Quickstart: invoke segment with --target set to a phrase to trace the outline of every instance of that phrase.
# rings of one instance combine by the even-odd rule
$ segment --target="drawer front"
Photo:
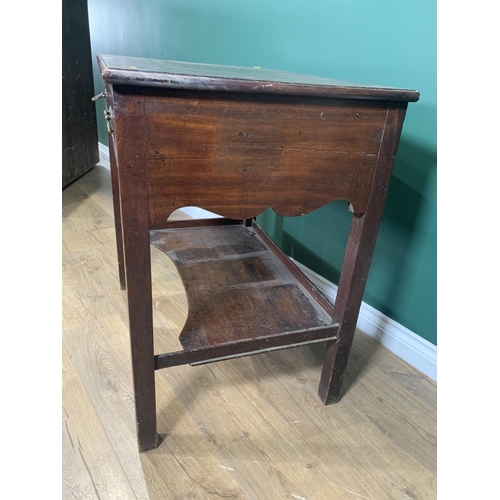
[[[218,93],[164,92],[145,96],[146,152],[151,226],[163,224],[171,212],[184,206],[197,206],[234,219],[251,218],[261,213],[269,206],[282,216],[296,216],[310,212],[336,199],[346,199],[358,214],[365,211],[385,125],[388,103],[293,97],[249,96]]]

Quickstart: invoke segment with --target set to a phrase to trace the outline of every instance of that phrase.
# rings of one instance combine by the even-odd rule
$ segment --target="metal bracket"
[[[109,110],[104,110],[104,114],[107,126],[107,129],[109,133],[112,133],[113,131],[111,123],[112,118],[111,111]]]
[[[106,97],[106,93],[104,91],[99,94],[94,96],[91,100],[94,102],[101,98],[105,98]]]

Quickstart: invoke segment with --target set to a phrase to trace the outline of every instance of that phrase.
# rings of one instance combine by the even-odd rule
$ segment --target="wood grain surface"
[[[116,155],[118,178],[126,289],[127,289],[129,326],[134,377],[134,386],[136,405],[136,414],[135,419],[139,448],[144,451],[156,448],[157,442],[154,375],[152,297],[151,292],[151,271],[149,231],[148,196],[146,165],[146,149],[144,141],[131,139],[143,136],[145,125],[145,118],[142,112],[144,105],[144,98],[140,90],[133,100],[113,92],[113,133],[116,144]]]
[[[104,81],[109,83],[181,89],[212,90],[222,89],[232,92],[244,92],[274,94],[315,95],[361,99],[405,101],[412,102],[419,100],[420,93],[415,90],[392,88],[372,84],[348,82],[330,78],[325,78],[257,67],[244,67],[194,63],[115,55],[98,55],[97,59]]]
[[[184,285],[189,305],[189,314],[179,338],[185,349],[201,349],[230,342],[251,339],[264,338],[260,348],[264,348],[269,336],[292,333],[301,330],[324,327],[332,324],[331,319],[264,243],[253,229],[240,225],[174,230],[153,231],[151,239],[152,244],[170,257],[176,266]]]
[[[157,225],[163,224],[172,211],[181,207],[195,205],[232,219],[245,219],[257,216],[269,206],[280,215],[293,216],[306,214],[336,199],[346,199],[359,214],[365,211],[386,121],[388,103],[284,96],[258,96],[212,92],[203,94],[191,92],[146,89],[145,101],[148,181],[150,201],[150,224]],[[131,92],[123,87],[115,87],[115,92]]]
[[[138,455],[135,431],[130,345],[125,291],[120,291],[109,171],[98,166],[63,192],[63,408],[62,415],[63,447],[63,499],[212,499],[217,498],[322,500],[343,499],[436,499],[436,384],[359,331],[355,335],[344,383],[346,392],[340,403],[325,407],[317,396],[317,384],[324,357],[324,347],[314,345],[196,367],[180,366],[156,372],[156,393],[158,428],[162,441],[158,449]],[[151,246],[155,354],[182,348],[178,339],[187,317],[187,299],[176,268],[167,255]]]

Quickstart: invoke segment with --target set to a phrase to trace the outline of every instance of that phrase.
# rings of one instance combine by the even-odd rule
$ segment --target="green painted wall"
[[[436,0],[311,0],[307,2],[294,0],[255,0],[251,2],[232,0],[88,0],[93,55],[103,53],[246,66],[258,66],[362,82],[416,89],[422,93],[420,101],[409,106],[385,211],[364,298],[366,302],[431,342],[436,342]],[[258,220],[287,253],[337,284],[351,217],[344,202],[334,202],[307,216],[284,219],[268,210]],[[104,121],[99,119],[99,140],[107,145]],[[103,89],[98,70],[94,64],[96,94]],[[102,116],[103,106],[98,102],[98,116]]]

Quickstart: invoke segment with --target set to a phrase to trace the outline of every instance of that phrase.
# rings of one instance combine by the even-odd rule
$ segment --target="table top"
[[[121,84],[148,87],[159,87],[195,90],[227,91],[234,92],[285,94],[360,99],[416,102],[421,94],[415,90],[401,89],[369,84],[362,84],[333,79],[254,67],[229,66],[153,59],[113,55],[98,55],[97,57],[104,82],[112,84]]]

